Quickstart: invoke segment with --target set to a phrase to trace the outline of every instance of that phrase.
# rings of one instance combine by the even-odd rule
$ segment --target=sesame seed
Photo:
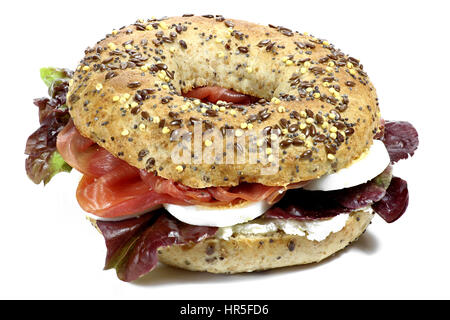
[[[162,29],[167,30],[168,28],[167,24],[163,21],[162,20],[159,24]]]
[[[162,80],[164,80],[166,76],[166,73],[162,70],[158,72],[158,77]]]
[[[165,126],[164,128],[163,126],[162,133],[165,134],[166,134],[170,132],[170,129],[169,128]]]
[[[179,166],[175,166],[177,167],[175,168],[177,172],[181,173],[184,169],[181,165],[177,165]]]
[[[272,103],[276,104],[280,104],[281,103],[280,99],[279,99],[275,97],[274,96],[271,100]]]
[[[260,147],[263,145],[264,141],[264,139],[260,138],[262,139],[258,139],[257,142],[257,146]]]
[[[279,113],[282,113],[286,111],[286,108],[283,106],[279,106],[277,110],[278,110]]]
[[[124,129],[123,131],[122,129],[121,135],[123,136],[127,136],[129,133],[130,132],[126,129]]]
[[[212,145],[213,144],[211,140],[205,140],[204,144],[205,144],[206,147],[208,147]]]

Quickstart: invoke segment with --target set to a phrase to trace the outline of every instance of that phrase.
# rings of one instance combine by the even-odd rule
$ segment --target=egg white
[[[247,203],[239,207],[232,207],[229,209],[209,207],[207,206],[184,206],[169,204],[164,204],[164,208],[172,215],[179,220],[190,225],[220,227],[227,227],[253,220],[261,215],[271,207],[264,201],[259,201],[257,202]]]
[[[362,184],[372,179],[384,171],[390,162],[389,154],[383,142],[379,140],[374,140],[372,145],[367,152],[363,154],[360,158],[354,161],[349,167],[342,169],[335,173],[324,176],[312,181],[303,187],[305,190],[314,190],[329,191],[347,188]]]

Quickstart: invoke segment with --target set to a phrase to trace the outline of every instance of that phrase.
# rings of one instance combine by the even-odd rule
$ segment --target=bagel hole
[[[229,89],[218,86],[206,86],[195,88],[184,94],[185,97],[198,99],[204,103],[211,103],[215,104],[219,101],[222,101],[238,105],[248,105],[253,104],[261,100],[260,98],[238,92],[232,89]]]

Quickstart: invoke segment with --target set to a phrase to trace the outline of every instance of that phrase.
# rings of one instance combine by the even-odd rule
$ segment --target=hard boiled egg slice
[[[362,184],[374,178],[386,169],[390,162],[389,154],[383,142],[379,140],[374,140],[372,145],[369,150],[351,164],[349,167],[342,169],[335,173],[324,176],[312,181],[303,187],[305,190],[315,190],[328,191],[342,189]]]
[[[225,227],[234,225],[252,220],[258,217],[270,208],[270,205],[263,201],[259,201],[257,202],[247,202],[237,207],[223,208],[217,208],[205,206],[183,206],[171,204],[164,204],[165,209],[177,219],[185,223],[192,225],[202,226]]]

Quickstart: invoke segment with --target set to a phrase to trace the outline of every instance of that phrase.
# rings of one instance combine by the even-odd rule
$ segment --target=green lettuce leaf
[[[69,78],[69,74],[68,70],[60,68],[47,67],[45,68],[41,68],[40,70],[40,74],[41,78],[46,85],[46,86],[50,88],[53,83],[53,82],[62,80],[63,81]]]
[[[51,156],[49,162],[49,167],[47,176],[44,179],[44,185],[48,183],[51,179],[52,177],[61,172],[71,172],[72,168],[71,166],[66,163],[59,152],[55,150]]]
[[[373,182],[377,185],[381,187],[386,190],[387,190],[391,182],[392,177],[392,173],[393,169],[392,165],[389,165],[383,172],[373,179]]]

